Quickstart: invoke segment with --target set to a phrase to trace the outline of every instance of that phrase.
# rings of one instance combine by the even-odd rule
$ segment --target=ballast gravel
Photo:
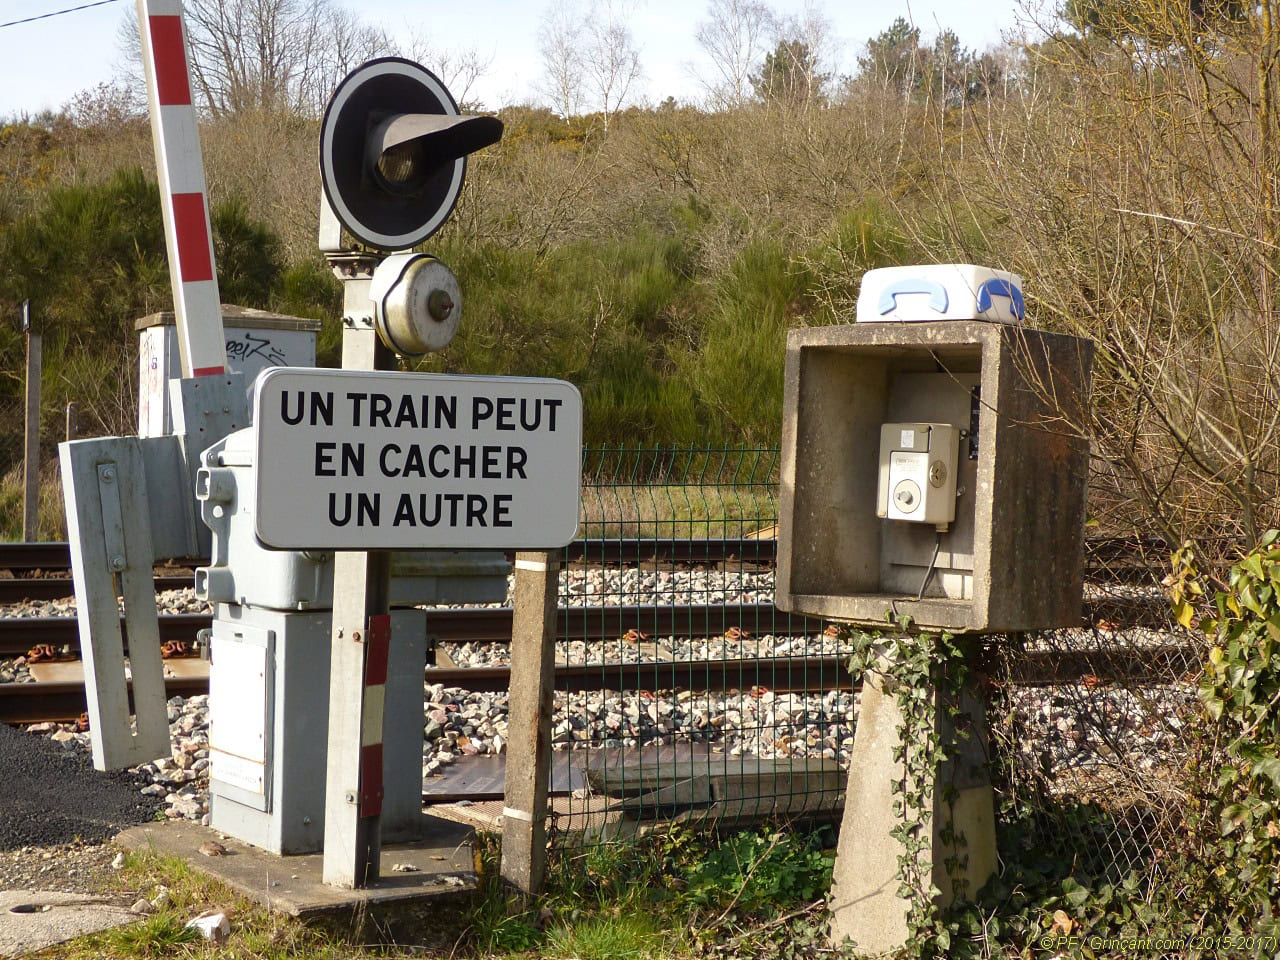
[[[103,860],[95,841],[126,825],[161,816],[208,823],[208,697],[196,696],[168,701],[173,754],[116,776],[94,773],[88,765],[89,735],[68,725],[43,724],[22,735],[0,725],[0,769],[8,770],[9,742],[19,736],[22,745],[41,744],[61,766],[40,770],[43,794],[54,793],[75,811],[93,810],[103,829],[86,834],[73,819],[17,819],[7,798],[14,788],[13,777],[0,777],[0,887],[19,869],[46,872],[80,857]],[[788,694],[761,689],[709,693],[621,691],[556,692],[552,737],[555,751],[697,742],[728,754],[783,758],[818,757],[848,763],[857,699],[849,690]],[[1021,750],[1034,752],[1054,771],[1095,775],[1132,764],[1138,773],[1156,770],[1165,757],[1178,755],[1178,726],[1191,709],[1186,688],[1173,685],[1129,691],[1118,686],[1095,690],[1088,687],[1026,688],[1015,690],[1008,706],[1030,736]],[[560,573],[560,604],[570,606],[770,603],[773,598],[773,573],[711,569],[674,570],[570,568]],[[756,636],[732,627],[722,635],[693,639],[635,635],[606,642],[559,641],[556,661],[577,664],[710,661],[798,656],[846,656],[853,648],[840,636]],[[424,685],[423,773],[436,778],[464,757],[506,752],[508,696],[504,693],[479,693],[435,684],[428,669]],[[509,664],[507,644],[441,644],[442,651],[460,668]],[[34,602],[0,610],[0,616],[72,616],[74,599]],[[160,594],[159,609],[168,613],[209,611],[188,589]],[[1059,632],[1053,640],[1057,646],[1132,641],[1084,630]],[[118,789],[126,816],[89,800],[88,786]],[[30,678],[23,659],[0,661],[0,682],[25,682]],[[1152,646],[1171,640],[1163,631],[1151,631],[1141,639]],[[1064,777],[1061,786],[1071,790],[1076,778]]]

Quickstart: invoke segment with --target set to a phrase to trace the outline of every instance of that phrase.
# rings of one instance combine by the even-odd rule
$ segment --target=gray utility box
[[[884,625],[887,613],[909,614],[919,627],[963,632],[1005,632],[1077,625],[1081,617],[1082,563],[1088,444],[1075,427],[1087,402],[1093,349],[1091,341],[1004,324],[954,320],[923,323],[865,323],[791,331],[788,337],[785,378],[777,599],[780,609],[868,625]],[[891,458],[902,456],[883,445],[912,444],[911,429],[948,424],[960,429],[954,476],[942,468],[931,478],[955,489],[955,518],[943,526],[906,520],[883,503]],[[906,503],[919,486],[889,480],[890,489],[906,490]]]
[[[225,304],[222,308],[228,367],[231,371],[243,373],[246,390],[251,390],[258,372],[273,366],[314,367],[317,335],[321,322]],[[134,323],[139,335],[139,378],[138,437],[165,436],[173,431],[168,382],[182,377],[174,315],[171,311],[148,315]]]
[[[277,854],[305,854],[323,849],[330,677],[331,617],[328,611],[301,613],[219,604],[213,626],[210,681],[211,826],[217,830]],[[382,837],[387,842],[415,839],[421,831],[423,674],[425,662],[425,612],[411,609],[393,611],[385,702]]]
[[[211,562],[196,569],[196,594],[216,605],[210,648],[210,724],[212,827],[277,854],[303,854],[322,850],[325,813],[334,564],[333,552],[272,550],[259,545],[254,534],[256,476],[251,428],[231,433],[204,451],[195,486],[201,517],[212,532]],[[391,634],[385,702],[382,839],[389,843],[414,839],[421,830],[424,677],[428,615],[418,608],[391,611]],[[422,551],[393,553],[390,604],[501,602],[507,598],[510,565],[501,551]]]

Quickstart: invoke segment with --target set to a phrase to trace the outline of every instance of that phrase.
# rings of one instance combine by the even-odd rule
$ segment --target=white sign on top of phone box
[[[570,542],[578,530],[582,404],[578,389],[564,380],[283,368],[265,371],[255,385],[256,535],[267,546],[292,549],[557,548]]]

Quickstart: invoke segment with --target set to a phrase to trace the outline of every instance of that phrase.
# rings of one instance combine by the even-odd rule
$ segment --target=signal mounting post
[[[494,117],[464,117],[444,85],[420,65],[398,58],[382,58],[362,65],[340,83],[325,110],[320,137],[321,203],[319,245],[344,287],[342,367],[346,370],[395,370],[395,353],[419,354],[445,347],[458,327],[461,298],[456,279],[441,263],[423,254],[396,254],[427,239],[447,220],[462,188],[467,155],[500,139],[503,124]],[[323,882],[342,888],[361,888],[379,880],[385,691],[390,623],[390,554],[385,550],[340,550],[335,553],[326,783]],[[391,257],[343,248],[342,228],[359,241]]]

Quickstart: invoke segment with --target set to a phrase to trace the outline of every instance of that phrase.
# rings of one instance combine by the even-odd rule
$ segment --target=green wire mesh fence
[[[557,684],[553,745],[568,776],[568,794],[555,801],[560,836],[588,842],[669,823],[726,825],[833,815],[842,786],[839,764],[851,745],[852,690],[839,688],[844,652],[818,621],[780,613],[773,605],[779,452],[774,447],[716,449],[599,448],[589,451],[584,464],[582,548],[566,556],[559,603],[591,612],[568,628],[557,643],[557,663],[584,668],[574,681]]]
[[[834,820],[839,817],[854,729],[856,690],[846,666],[851,651],[825,622],[782,613],[773,606],[779,460],[775,447],[687,448],[590,448],[584,456],[581,538],[564,552],[559,587],[562,626],[556,645],[551,814],[557,844],[592,844],[673,824],[727,830],[759,823]],[[1191,682],[1204,650],[1172,621],[1160,583],[1169,555],[1165,544],[1105,540],[1089,542],[1084,613],[1079,627],[989,640],[985,665],[1003,844],[1052,851],[1100,876],[1159,873],[1155,853],[1178,826],[1181,769],[1194,745],[1195,699]],[[429,704],[428,742],[454,755],[501,753],[507,696],[433,690],[447,705]],[[453,660],[487,666],[510,662],[504,644],[452,650]],[[500,796],[500,778],[488,784]]]

